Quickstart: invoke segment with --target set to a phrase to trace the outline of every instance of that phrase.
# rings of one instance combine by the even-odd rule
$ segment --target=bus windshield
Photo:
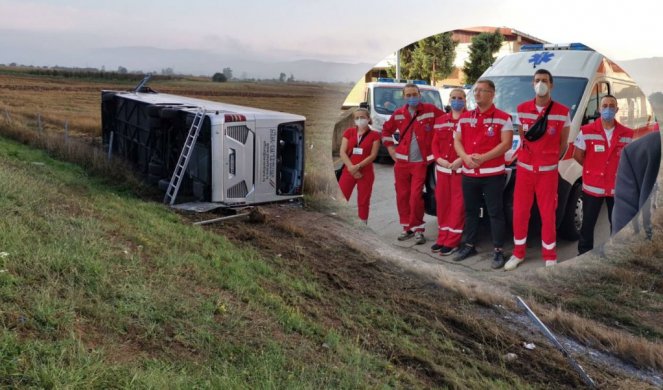
[[[495,83],[496,91],[494,103],[497,108],[511,114],[515,114],[517,106],[523,102],[534,98],[534,93],[532,83],[532,76],[503,76],[499,77],[486,77]],[[564,105],[570,109],[570,118],[573,119],[579,104],[588,80],[585,78],[561,77],[554,77],[554,81],[552,93],[552,99]],[[467,105],[468,109],[472,109],[476,107],[472,93],[467,98]]]
[[[402,88],[386,87],[376,87],[374,90],[374,108],[377,113],[386,115],[390,115],[398,108],[402,106],[406,103],[402,95]],[[434,105],[441,109],[443,109],[441,98],[438,90],[434,90],[420,89],[421,97],[421,101],[425,103],[429,103]]]

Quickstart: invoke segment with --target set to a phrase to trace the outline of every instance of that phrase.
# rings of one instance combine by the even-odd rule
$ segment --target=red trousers
[[[514,243],[513,255],[521,259],[525,257],[529,221],[535,194],[541,218],[542,255],[544,260],[556,260],[556,211],[558,199],[558,169],[540,172],[534,172],[518,166],[514,192],[513,221]]]
[[[338,183],[345,198],[349,200],[355,186],[357,187],[357,193],[358,215],[360,219],[366,221],[369,215],[370,202],[374,180],[375,178],[373,169],[365,169],[370,167],[364,167],[361,172],[364,176],[359,179],[355,179],[344,167]]]
[[[459,246],[461,240],[465,219],[465,212],[463,199],[462,182],[462,175],[458,173],[449,174],[440,172],[438,169],[436,172],[437,182],[435,190],[436,208],[439,229],[436,244],[452,248]]]
[[[422,232],[425,230],[424,215],[424,209],[423,190],[426,177],[427,162],[407,162],[396,160],[394,167],[395,185],[397,205],[400,223],[404,230],[418,231]]]

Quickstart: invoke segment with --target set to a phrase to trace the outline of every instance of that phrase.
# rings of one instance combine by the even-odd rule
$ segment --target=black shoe
[[[498,269],[503,267],[505,263],[506,262],[502,251],[495,251],[491,266],[492,269]]]
[[[457,252],[459,248],[457,247],[447,247],[445,246],[441,248],[440,253],[441,256],[448,256],[452,254]]]
[[[398,237],[398,241],[404,241],[414,237],[415,233],[414,232],[410,230],[405,230],[407,231],[403,231]]]
[[[437,244],[432,245],[431,247],[431,251],[435,253],[438,252],[444,248],[446,248],[445,247],[436,243]]]
[[[473,246],[465,245],[464,244],[453,259],[455,261],[461,261],[466,259],[467,258],[477,254],[477,249]]]

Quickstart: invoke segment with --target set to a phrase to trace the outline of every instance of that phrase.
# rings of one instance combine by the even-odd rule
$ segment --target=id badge
[[[595,145],[594,146],[594,151],[597,152],[605,152],[605,145],[599,144]]]
[[[362,155],[363,153],[363,148],[362,148],[357,147],[353,148],[353,155]]]

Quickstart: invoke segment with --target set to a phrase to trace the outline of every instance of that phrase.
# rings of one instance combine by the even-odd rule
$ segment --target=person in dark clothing
[[[641,208],[643,212],[643,225],[648,237],[651,238],[651,227],[649,219],[651,211],[651,199],[650,195],[655,187],[659,170],[661,154],[661,133],[657,131],[640,138],[627,146],[623,150],[619,164],[616,178],[614,206],[612,216],[612,234],[614,235],[633,219]]]

